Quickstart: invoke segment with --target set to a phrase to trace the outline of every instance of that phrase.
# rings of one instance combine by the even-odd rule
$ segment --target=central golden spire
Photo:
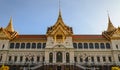
[[[59,1],[59,14],[58,19],[60,17],[61,19],[61,9],[60,0]]]

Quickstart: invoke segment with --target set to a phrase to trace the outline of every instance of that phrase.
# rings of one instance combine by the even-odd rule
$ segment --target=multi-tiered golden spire
[[[12,23],[12,17],[10,17],[10,20],[8,26],[5,28],[7,31],[14,32],[14,29]]]
[[[108,26],[107,31],[110,32],[108,31],[113,31],[115,28],[112,23],[108,14]]]

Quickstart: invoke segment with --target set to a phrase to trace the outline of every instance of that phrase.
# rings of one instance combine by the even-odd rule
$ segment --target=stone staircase
[[[34,70],[41,67],[42,65],[42,63],[38,63],[38,64],[30,68],[32,70]]]

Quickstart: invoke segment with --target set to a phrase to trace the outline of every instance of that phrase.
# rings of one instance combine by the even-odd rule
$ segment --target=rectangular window
[[[37,57],[37,62],[41,61],[40,60],[40,57],[38,55]]]
[[[80,62],[83,62],[83,60],[84,59],[80,58]]]
[[[98,55],[97,60],[99,63],[100,61],[100,57]]]
[[[46,43],[43,43],[43,48],[47,47],[46,46]]]
[[[76,50],[77,48],[77,43],[73,43],[73,46]]]
[[[84,43],[84,49],[88,49],[88,43]]]
[[[17,60],[17,56],[14,57],[14,62],[18,61]]]
[[[86,57],[85,60],[85,62],[88,62],[88,57]]]
[[[103,58],[103,62],[106,62],[106,59],[104,55]]]
[[[94,61],[94,57],[92,55],[91,60],[93,63]]]
[[[112,59],[111,56],[108,57],[110,63],[111,61],[112,63]]]
[[[74,61],[77,62],[77,57],[74,57]]]
[[[2,60],[2,54],[0,57],[0,63]]]
[[[116,49],[118,49],[118,45],[116,45]]]
[[[120,63],[120,55],[118,55],[118,60]]]
[[[24,61],[23,60],[23,56],[20,56],[20,62]]]
[[[10,56],[9,56],[9,60],[10,62],[12,57]]]
[[[14,43],[10,43],[10,49],[13,49],[14,47]]]
[[[104,43],[100,43],[101,49],[105,49],[105,47]]]
[[[95,49],[99,49],[99,44],[97,43],[95,43]]]

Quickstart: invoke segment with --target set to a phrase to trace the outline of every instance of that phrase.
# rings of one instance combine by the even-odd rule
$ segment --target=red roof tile
[[[104,36],[100,35],[73,35],[73,37],[72,35],[73,39],[106,39]],[[47,38],[46,35],[19,35],[15,38],[20,39],[30,39],[28,38],[33,39],[37,39],[41,38],[42,39],[46,39]]]
[[[16,39],[17,38],[21,38],[24,39],[22,38],[28,39],[26,38],[30,39],[28,38],[32,39],[30,38],[34,39],[38,39],[36,38],[40,39],[38,38],[46,39],[46,35],[17,35]]]
[[[73,35],[73,39],[105,39],[105,37],[101,35]]]

